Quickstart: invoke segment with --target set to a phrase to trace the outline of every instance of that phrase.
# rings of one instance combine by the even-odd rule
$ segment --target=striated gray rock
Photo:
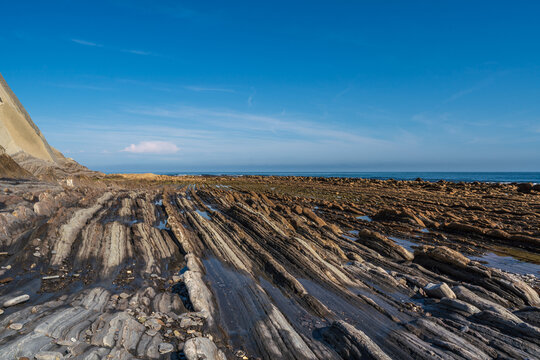
[[[536,339],[536,343],[540,337],[540,328],[531,325],[525,322],[515,315],[507,311],[503,312],[499,312],[490,310],[485,310],[473,316],[478,320],[483,323],[497,328],[503,332],[515,336],[520,336],[520,335],[528,337],[532,339]]]
[[[361,359],[384,360],[392,360],[385,352],[363,332],[357,329],[344,321],[336,321],[327,329],[323,333],[323,338],[345,359]]]
[[[414,255],[410,252],[398,244],[379,233],[368,229],[361,229],[358,234],[359,239],[358,241],[375,250],[381,253],[396,259],[410,260],[414,260]]]
[[[475,314],[480,312],[480,311],[477,307],[466,302],[461,300],[453,299],[446,297],[445,297],[441,299],[440,304],[445,307],[451,310],[458,311],[465,313],[469,315]]]

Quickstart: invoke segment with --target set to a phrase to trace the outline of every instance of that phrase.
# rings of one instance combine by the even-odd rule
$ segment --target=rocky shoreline
[[[540,192],[533,185],[346,179],[247,176],[237,177],[216,176],[100,175],[50,182],[34,180],[0,180],[0,355],[1,359],[342,359],[455,359],[540,358],[540,273]],[[507,259],[520,260],[520,271],[514,271]]]

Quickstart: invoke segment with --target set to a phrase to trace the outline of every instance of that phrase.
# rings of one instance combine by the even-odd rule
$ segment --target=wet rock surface
[[[0,201],[0,359],[202,359],[445,359],[540,358],[540,325],[538,269],[532,264],[540,262],[540,194],[521,185],[467,184],[283,177],[176,177],[138,175],[101,177],[88,181],[46,183],[35,180],[1,180]],[[480,259],[486,251],[525,260],[531,273],[513,273],[511,268],[494,267]]]

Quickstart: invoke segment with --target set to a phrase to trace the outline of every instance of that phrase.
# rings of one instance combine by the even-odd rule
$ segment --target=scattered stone
[[[23,328],[23,325],[20,323],[14,323],[10,324],[9,328],[13,330],[19,330]]]
[[[51,276],[46,276],[42,277],[42,280],[51,280],[60,278],[60,275],[49,275]]]
[[[9,300],[8,300],[3,303],[3,307],[8,307],[13,306],[18,304],[23,303],[29,300],[30,298],[30,296],[25,294],[25,295],[18,296]]]
[[[158,320],[154,318],[151,318],[145,321],[144,324],[145,326],[156,331],[158,331],[160,330],[162,326]]]

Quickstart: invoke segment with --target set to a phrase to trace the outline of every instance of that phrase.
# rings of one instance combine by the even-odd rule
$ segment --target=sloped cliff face
[[[1,74],[0,75],[0,143],[10,156],[19,152],[23,152],[35,158],[49,162],[56,162],[57,160],[53,150],[47,142],[40,130],[34,123]]]
[[[1,74],[0,75],[0,145],[5,151],[2,160],[6,168],[0,168],[0,176],[12,177],[23,173],[9,170],[14,167],[11,161],[25,170],[25,177],[29,173],[39,177],[54,178],[61,178],[82,175],[91,175],[95,173],[71,159],[65,157],[57,150],[50,146],[41,132],[32,120]]]

